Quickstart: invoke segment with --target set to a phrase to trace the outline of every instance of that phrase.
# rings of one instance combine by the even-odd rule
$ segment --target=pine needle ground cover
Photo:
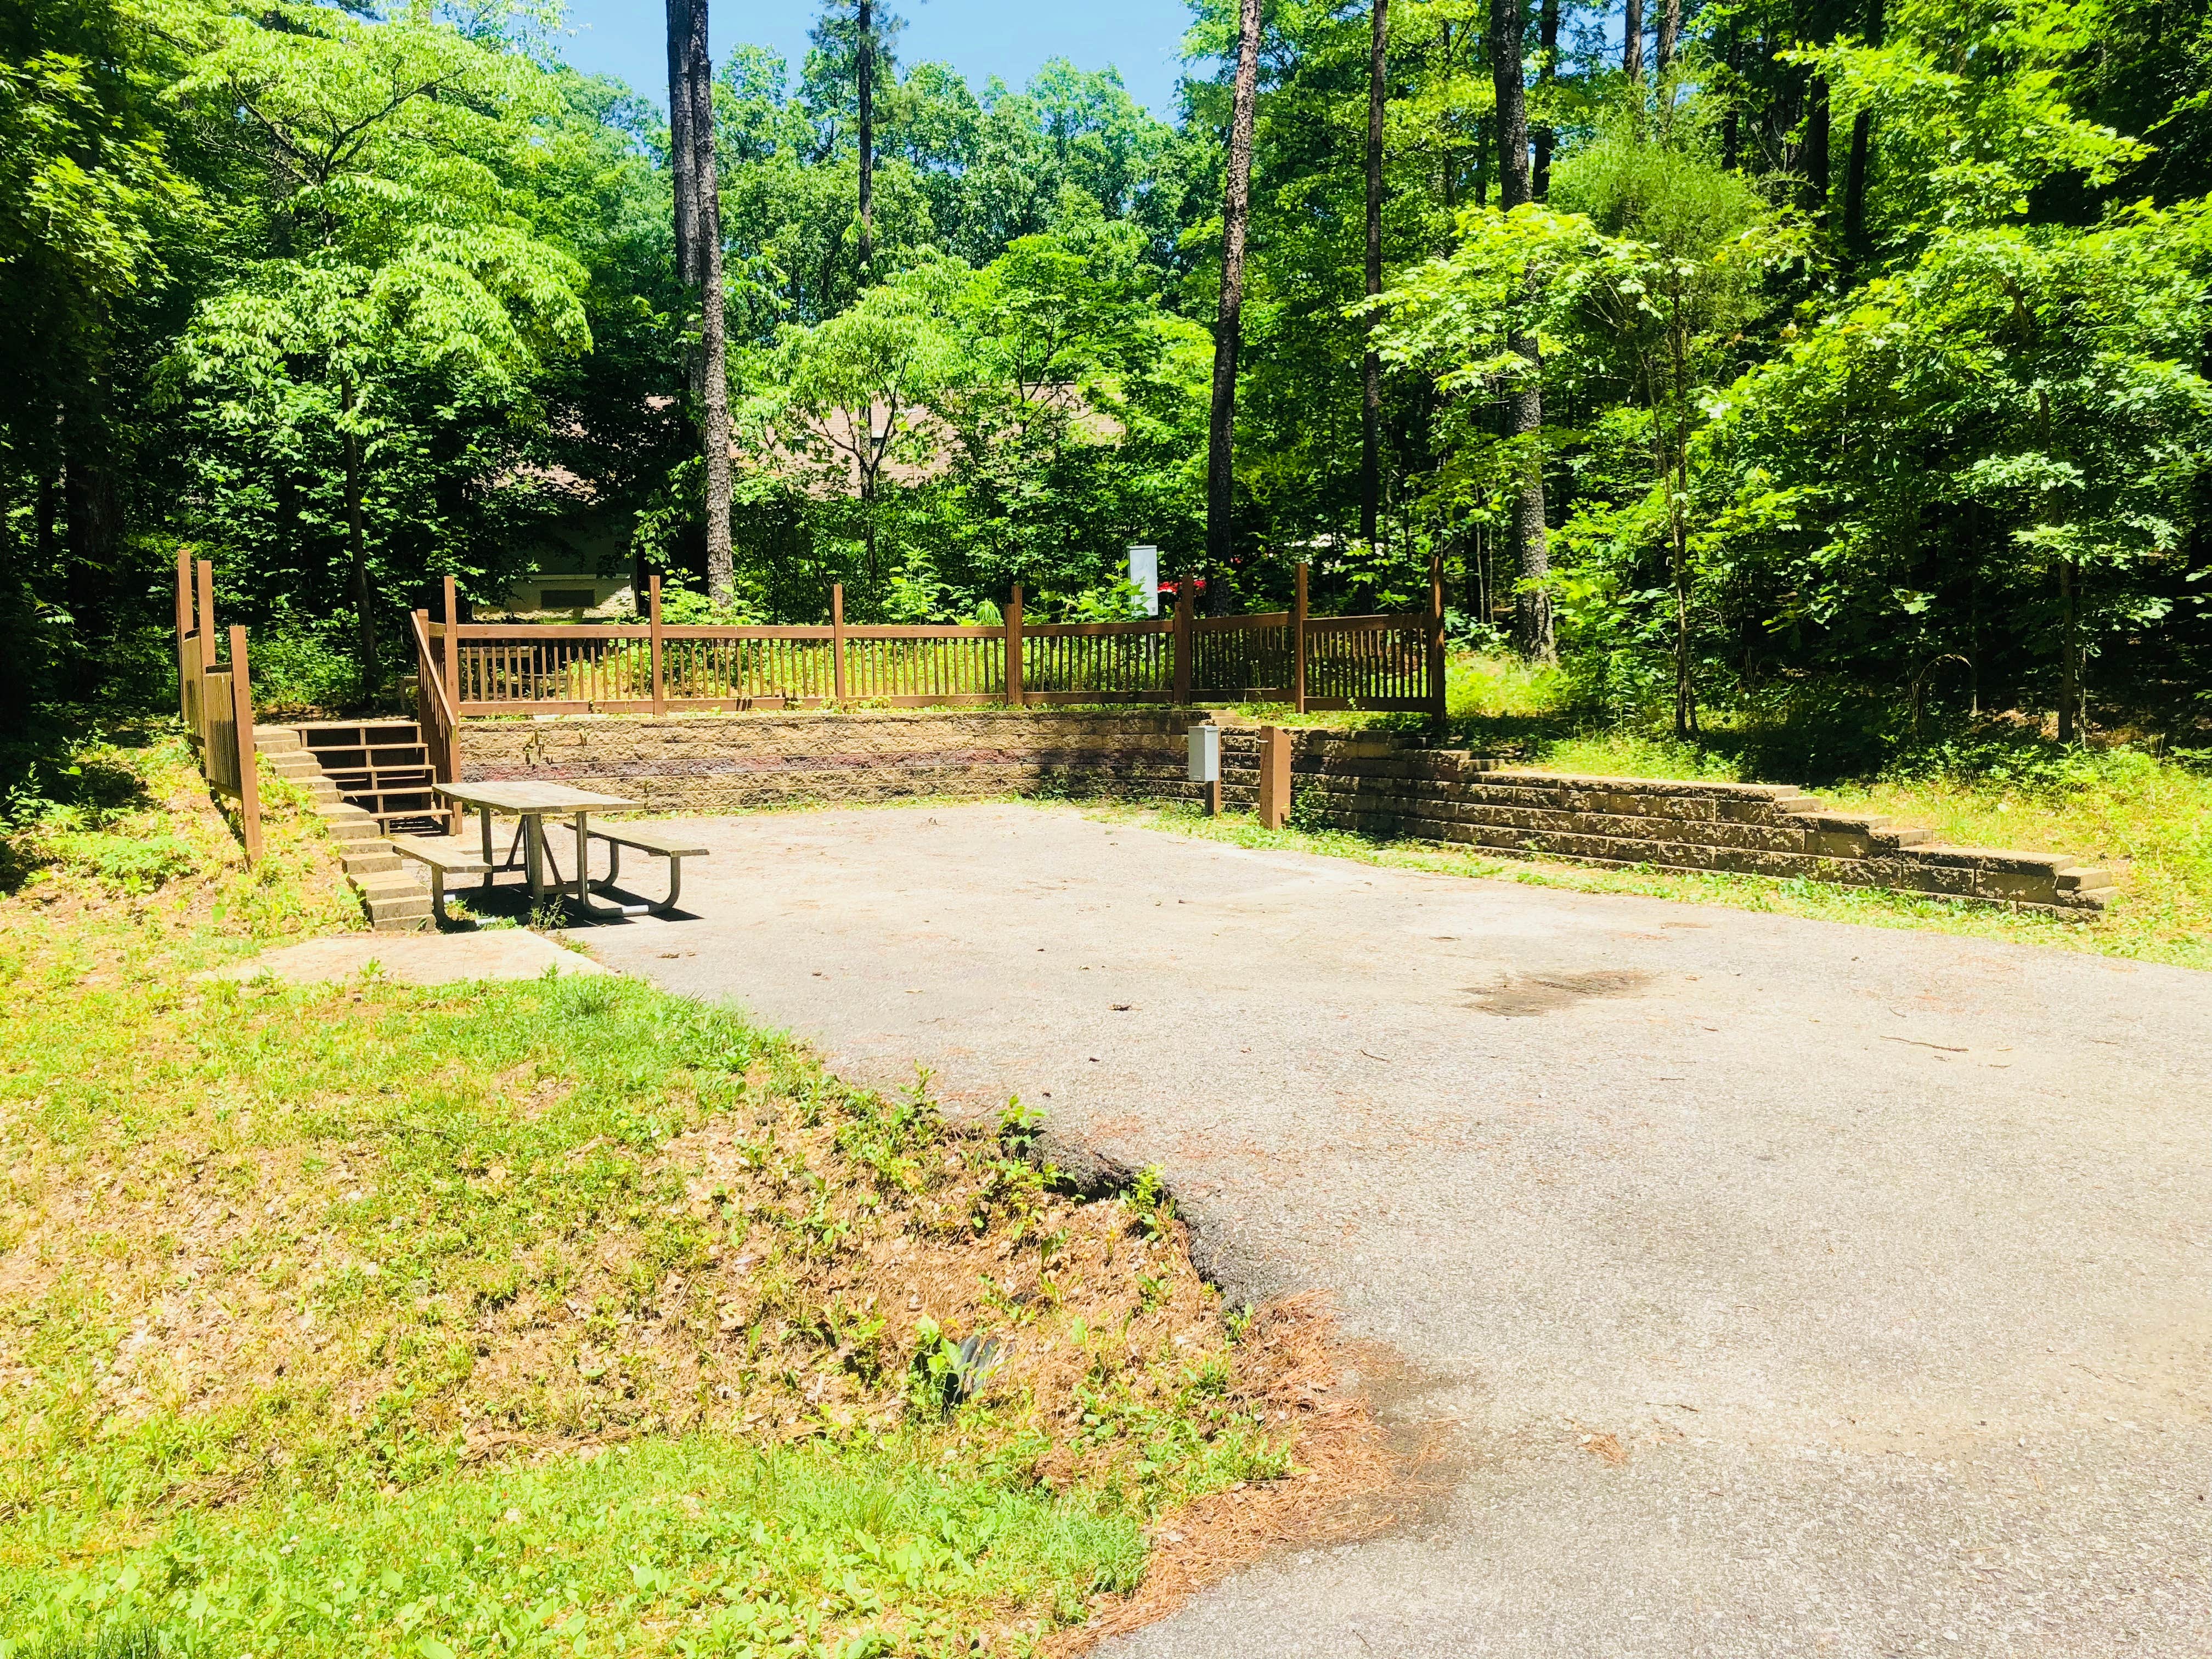
[[[847,1089],[804,1050],[734,1016],[611,976],[415,990],[368,978],[317,988],[194,977],[270,944],[346,924],[352,909],[302,803],[271,780],[270,856],[249,874],[174,738],[76,757],[138,787],[103,806],[16,807],[10,894],[0,898],[0,1656],[410,1655],[963,1653],[1060,1645],[1127,1604],[1163,1516],[1229,1512],[1316,1479],[1296,1438],[1301,1413],[1332,1406],[1323,1347],[1297,1315],[1232,1315],[1194,1271],[1173,1204],[1150,1177],[1116,1194],[1073,1192],[1034,1155],[1035,1124],[1016,1108],[996,1129],[949,1126],[918,1084],[899,1098]]]

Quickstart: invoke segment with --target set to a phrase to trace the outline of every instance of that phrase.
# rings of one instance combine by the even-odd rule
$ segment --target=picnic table
[[[484,886],[490,887],[495,872],[523,868],[533,903],[543,901],[547,890],[544,871],[550,864],[556,885],[588,915],[608,914],[591,900],[588,876],[589,813],[635,809],[640,803],[556,783],[440,783],[435,791],[460,808],[477,811],[481,823]],[[573,880],[562,876],[545,838],[544,819],[550,815],[573,820],[577,862]],[[491,817],[495,811],[514,816],[520,821],[516,840],[503,858],[495,858]],[[519,848],[523,854],[519,865],[514,856]]]

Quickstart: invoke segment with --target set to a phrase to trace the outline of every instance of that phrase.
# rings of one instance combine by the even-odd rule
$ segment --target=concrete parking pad
[[[2052,951],[1259,853],[1085,819],[1072,810],[994,805],[697,820],[708,846],[683,917],[590,930],[605,961],[811,1036],[847,1074],[896,1085],[926,1062],[949,1101],[987,1111],[1018,1093],[1125,1164],[1161,1164],[1197,1230],[1200,1260],[1237,1294],[1328,1287],[1351,1335],[1389,1346],[1403,1362],[1391,1408],[1442,1432],[1455,1473],[1450,1497],[1395,1536],[1263,1564],[1110,1649],[1116,1655],[1815,1656],[2212,1654],[2212,975]]]

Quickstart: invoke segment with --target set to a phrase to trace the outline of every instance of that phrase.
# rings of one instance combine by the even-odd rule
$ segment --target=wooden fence
[[[454,732],[464,718],[506,714],[809,708],[849,701],[893,706],[1220,702],[1285,702],[1300,711],[1368,709],[1443,713],[1444,659],[1440,569],[1431,565],[1429,609],[1423,614],[1317,617],[1307,615],[1307,567],[1297,567],[1292,610],[1256,616],[1196,617],[1186,585],[1170,617],[1116,623],[1028,624],[1018,587],[1000,626],[859,626],[844,622],[842,587],[834,589],[828,625],[712,627],[664,624],[658,577],[649,583],[647,619],[631,625],[457,624],[453,583],[445,584],[445,623],[414,612],[423,730],[440,776],[448,776]]]
[[[238,800],[245,852],[249,863],[258,860],[263,851],[246,630],[234,624],[228,630],[228,660],[220,659],[214,614],[211,562],[203,560],[195,565],[188,551],[179,550],[176,567],[176,625],[181,714],[210,787]]]

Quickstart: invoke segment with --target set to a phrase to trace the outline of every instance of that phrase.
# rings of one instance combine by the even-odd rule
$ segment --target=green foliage
[[[951,621],[994,612],[1017,584],[1041,620],[1125,615],[1122,548],[1154,542],[1170,577],[1199,566],[1231,3],[1194,0],[1179,122],[1146,115],[1114,76],[1054,61],[1019,90],[901,58],[898,19],[877,9],[873,260],[859,261],[854,12],[830,7],[801,64],[741,45],[717,74],[714,102],[738,458],[736,600],[704,609],[702,494],[689,374],[693,301],[671,270],[666,137],[645,98],[558,67],[534,8],[329,8],[299,0],[26,0],[0,21],[0,296],[16,319],[0,361],[0,697],[161,696],[163,567],[180,538],[220,558],[223,611],[270,634],[279,701],[320,708],[391,695],[390,641],[447,574],[483,605],[549,547],[594,548],[608,577],[661,570],[686,620],[820,620],[838,582],[855,620]],[[1415,605],[1441,556],[1455,641],[1490,644],[1518,586],[1510,506],[1531,458],[1547,487],[1552,597],[1580,704],[1638,724],[1668,709],[1683,738],[1795,684],[1842,685],[1911,720],[2006,709],[2071,732],[2144,725],[2192,744],[2212,719],[2208,284],[2212,284],[2212,22],[2164,0],[2063,0],[2026,12],[1977,0],[1692,8],[1669,70],[1628,82],[1602,7],[1564,5],[1556,51],[1521,42],[1545,199],[1501,211],[1488,8],[1452,0],[1398,8],[1388,42],[1378,303],[1365,290],[1369,12],[1312,0],[1269,8],[1237,387],[1233,559],[1210,590],[1237,607],[1278,607],[1303,560],[1321,611]],[[1381,347],[1377,531],[1360,533],[1364,351]],[[331,654],[360,588],[385,661],[345,686]],[[1540,390],[1542,430],[1503,441],[1504,403]]]

